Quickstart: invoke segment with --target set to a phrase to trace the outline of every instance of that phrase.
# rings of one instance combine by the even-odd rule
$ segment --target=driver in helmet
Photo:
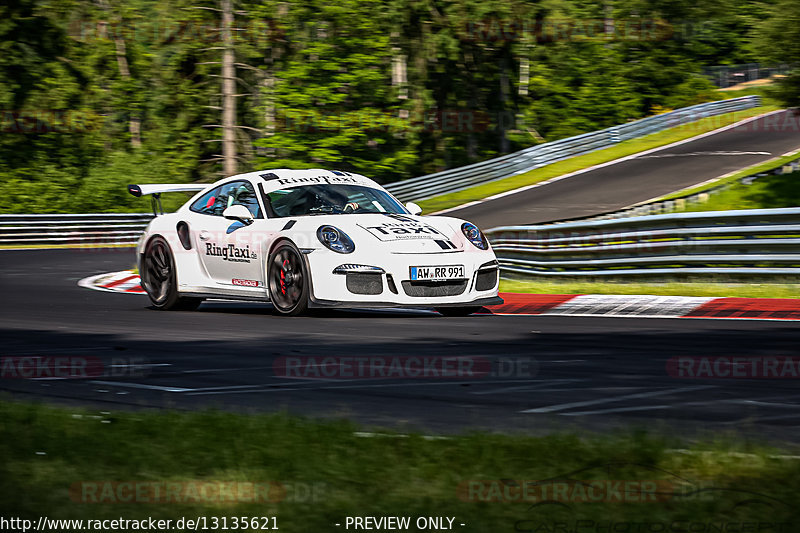
[[[339,191],[338,190],[325,190],[314,194],[314,208],[319,209],[329,209],[333,212],[344,213],[350,213],[359,208],[358,203],[354,202],[348,202],[347,196]]]

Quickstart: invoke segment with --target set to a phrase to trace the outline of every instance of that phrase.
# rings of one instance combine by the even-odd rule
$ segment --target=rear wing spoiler
[[[129,184],[127,189],[130,194],[136,197],[141,197],[147,195],[152,195],[152,206],[154,215],[163,214],[163,209],[160,198],[161,194],[167,192],[198,192],[207,189],[210,184],[145,184],[141,185],[133,184]]]

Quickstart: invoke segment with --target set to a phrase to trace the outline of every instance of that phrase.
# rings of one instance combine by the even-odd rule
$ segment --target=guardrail
[[[44,214],[22,215],[0,215],[0,245],[30,246],[63,244],[84,245],[122,245],[135,244],[153,215],[142,213],[129,213],[125,214]]]
[[[772,168],[740,177],[737,180],[709,186],[696,192],[668,199],[636,204],[619,210],[573,218],[551,221],[547,224],[560,224],[570,222],[617,219],[669,213],[682,210],[691,205],[706,202],[712,195],[729,189],[737,183],[750,184],[761,178],[773,175],[789,174],[800,170],[800,154],[795,159],[777,164]]]
[[[597,150],[628,139],[641,136],[705,117],[753,107],[760,104],[759,96],[748,96],[734,99],[702,104],[647,118],[611,128],[549,143],[541,144],[513,154],[463,167],[390,184],[386,188],[404,201],[460,190],[479,183],[483,183],[517,174],[577,155]],[[129,213],[125,214],[52,214],[30,215],[0,215],[0,245],[29,246],[63,244],[98,245],[120,245],[135,244],[153,215],[148,213]]]
[[[670,276],[690,274],[705,275],[729,274],[747,276],[792,276],[800,274],[800,208],[667,214],[623,219],[526,226],[511,226],[492,229],[486,233],[497,255],[502,273],[529,276],[612,277],[625,276]]]
[[[513,176],[578,155],[609,147],[622,141],[643,136],[707,117],[760,106],[760,96],[747,96],[738,98],[701,104],[646,118],[602,130],[534,146],[517,152],[493,159],[436,173],[388,184],[386,189],[403,201],[422,200],[438,195],[458,191],[477,185]]]
[[[530,226],[501,227],[487,231],[503,273],[527,276],[551,276],[590,277],[704,275],[730,274],[748,276],[795,276],[800,274],[800,208],[713,212],[679,213],[610,220],[599,220]],[[34,246],[41,245],[68,244],[96,247],[135,244],[153,214],[98,214],[94,215],[0,215],[0,245]]]

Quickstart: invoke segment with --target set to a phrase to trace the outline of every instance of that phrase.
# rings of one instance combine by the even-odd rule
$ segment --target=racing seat
[[[230,195],[229,205],[243,205],[250,211],[253,216],[257,218],[260,210],[254,192],[250,190],[247,186],[243,184],[235,190],[231,196]]]

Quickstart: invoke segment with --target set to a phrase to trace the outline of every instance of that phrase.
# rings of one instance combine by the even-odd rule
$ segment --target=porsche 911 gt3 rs
[[[161,193],[187,191],[198,193],[176,212],[154,217],[138,243],[137,254],[142,285],[157,309],[195,309],[206,298],[270,301],[281,314],[298,315],[312,307],[432,307],[446,315],[467,315],[486,305],[503,303],[498,296],[499,264],[484,234],[472,223],[447,216],[420,216],[421,209],[414,203],[404,205],[370,178],[343,171],[279,169],[236,175],[209,185],[130,185],[127,190],[135,196],[153,195],[154,209],[160,206]]]

